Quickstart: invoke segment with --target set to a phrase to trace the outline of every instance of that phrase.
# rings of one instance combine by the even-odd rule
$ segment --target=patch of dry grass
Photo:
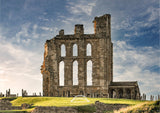
[[[160,101],[147,101],[143,103],[142,103],[132,106],[126,107],[128,108],[123,108],[117,111],[115,109],[114,113],[145,113],[143,112],[148,113],[160,113]]]

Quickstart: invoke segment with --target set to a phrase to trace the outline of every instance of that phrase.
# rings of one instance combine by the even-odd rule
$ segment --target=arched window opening
[[[84,95],[84,92],[82,91],[80,91],[79,95]]]
[[[126,89],[127,99],[131,99],[131,90],[130,89]]]
[[[78,63],[79,62],[75,61],[73,63],[73,85],[78,85]]]
[[[65,91],[63,91],[63,97],[65,97]]]
[[[70,97],[70,91],[68,91],[68,97]]]
[[[61,47],[61,57],[65,57],[66,55],[66,49],[64,44],[62,44]]]
[[[87,86],[91,86],[92,84],[92,61],[90,59],[87,63]]]
[[[59,86],[64,86],[64,61],[61,61],[59,64]]]
[[[123,98],[123,90],[121,89],[120,88],[118,92],[119,96],[118,98]]]
[[[73,56],[78,56],[78,51],[77,44],[74,44],[73,47]]]
[[[47,85],[46,83],[47,88],[47,92],[49,91],[49,78],[47,77],[46,81]],[[46,92],[46,96],[48,96],[48,93],[47,94]]]
[[[113,88],[111,91],[111,98],[116,98],[117,94],[116,96],[116,92]]]
[[[91,56],[91,52],[92,48],[90,43],[88,43],[87,46],[87,51],[86,52],[87,56]]]

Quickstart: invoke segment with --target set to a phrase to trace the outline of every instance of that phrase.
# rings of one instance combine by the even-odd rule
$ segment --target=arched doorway
[[[131,90],[130,89],[126,89],[127,99],[131,99]]]
[[[117,94],[116,96],[116,92],[113,88],[111,91],[111,98],[116,98]]]
[[[123,90],[121,89],[119,89],[118,94],[118,98],[123,98]]]

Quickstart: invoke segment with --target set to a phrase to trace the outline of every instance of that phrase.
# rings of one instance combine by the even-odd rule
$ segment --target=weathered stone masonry
[[[119,83],[113,82],[113,44],[111,41],[111,15],[107,14],[100,17],[95,17],[94,22],[93,20],[94,25],[94,29],[95,33],[93,34],[84,34],[83,25],[79,24],[75,25],[75,33],[72,35],[65,35],[64,30],[60,30],[59,35],[51,39],[46,41],[45,46],[44,59],[43,64],[41,67],[41,72],[43,76],[43,96],[49,96],[68,97],[78,95],[84,95],[88,97],[97,97],[126,98],[139,99],[140,94],[137,82],[132,82],[130,86],[130,82],[124,83],[124,85],[116,86],[119,84],[123,84],[123,82]],[[78,66],[78,85],[73,85],[73,62],[77,60]],[[87,63],[88,61],[92,62],[92,85],[87,85]],[[60,86],[59,73],[59,66],[62,61],[64,62],[64,85]],[[61,55],[61,46],[63,45],[65,46],[66,53],[65,57]],[[76,56],[73,55],[73,45],[76,44],[77,48],[78,55]],[[87,46],[89,43],[91,46],[91,55],[87,56]],[[116,89],[116,94],[115,92]]]

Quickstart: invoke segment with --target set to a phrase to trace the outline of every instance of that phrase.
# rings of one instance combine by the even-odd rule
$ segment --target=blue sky
[[[88,34],[94,33],[93,24],[92,22],[95,16],[100,16],[104,14],[111,14],[111,23],[112,41],[114,44],[114,81],[138,81],[140,87],[141,93],[151,94],[155,95],[160,94],[160,67],[159,32],[159,0],[96,0],[13,0],[0,0],[0,73],[0,92],[5,93],[5,89],[11,88],[12,93],[20,93],[22,88],[26,89],[31,94],[34,92],[42,92],[42,76],[40,72],[40,66],[42,65],[44,48],[44,44],[47,39],[50,39],[57,35],[60,29],[64,29],[66,34],[73,34],[75,24],[84,24],[84,32]]]

